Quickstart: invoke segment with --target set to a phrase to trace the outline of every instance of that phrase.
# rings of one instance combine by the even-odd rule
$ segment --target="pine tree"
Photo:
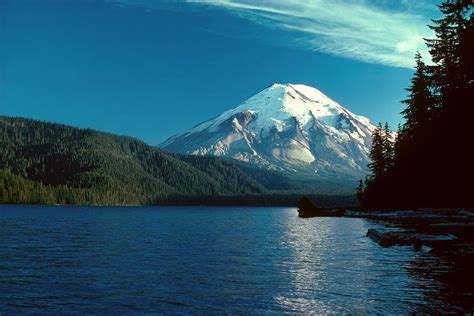
[[[435,25],[429,27],[435,31],[436,38],[426,40],[433,61],[436,65],[432,67],[433,78],[438,91],[442,107],[453,106],[456,99],[455,94],[457,89],[465,87],[467,85],[472,85],[473,74],[472,65],[473,47],[472,49],[473,33],[472,25],[473,23],[473,0],[449,0],[442,3],[439,8],[444,15],[443,19],[434,20]]]
[[[433,119],[434,113],[434,98],[431,92],[431,79],[426,64],[423,62],[421,54],[418,52],[415,57],[416,65],[416,70],[411,82],[411,86],[406,90],[410,92],[408,99],[401,101],[407,105],[407,107],[402,113],[406,121],[403,127],[403,134],[407,137],[406,141],[412,141],[418,133],[420,129],[427,126],[427,122]]]
[[[384,173],[386,173],[390,171],[393,167],[394,163],[394,143],[392,133],[387,122],[385,125],[383,131],[383,151],[384,161],[383,159],[384,167]]]
[[[356,189],[356,196],[359,201],[359,202],[363,203],[364,199],[364,184],[362,179],[360,179],[358,187]]]
[[[385,143],[384,145],[383,128],[380,122],[375,129],[372,136],[373,137],[372,146],[370,152],[370,156],[371,162],[369,165],[372,175],[372,179],[376,179],[383,175],[385,171],[385,160],[384,149]]]

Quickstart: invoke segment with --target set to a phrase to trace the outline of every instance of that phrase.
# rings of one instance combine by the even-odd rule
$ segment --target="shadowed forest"
[[[472,128],[474,117],[474,16],[472,0],[445,1],[439,7],[444,16],[438,20],[433,20],[433,25],[428,27],[434,30],[437,38],[425,40],[433,62],[424,61],[420,54],[416,54],[416,69],[408,89],[408,98],[402,102],[407,106],[402,113],[407,122],[399,128],[395,141],[388,128],[380,126],[374,131],[370,167],[373,174],[360,184],[357,194],[363,206],[369,208],[434,207],[474,207],[472,178],[474,180],[474,161],[473,156],[474,140]]]
[[[63,125],[18,118],[0,117],[0,130],[2,151],[0,153],[0,203],[15,204],[66,204],[89,205],[197,205],[201,204],[222,205],[295,205],[302,192],[312,192],[309,188],[277,173],[230,162],[216,157],[188,156],[167,153],[133,138],[114,135],[87,129],[81,129]],[[332,195],[316,197],[324,205],[355,205],[354,197]]]

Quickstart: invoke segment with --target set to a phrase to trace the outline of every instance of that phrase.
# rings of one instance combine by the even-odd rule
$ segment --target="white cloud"
[[[202,6],[219,8],[236,14],[237,17],[243,18],[268,27],[277,29],[295,36],[294,41],[287,44],[294,45],[307,49],[370,63],[382,64],[389,66],[410,68],[414,66],[414,54],[419,50],[429,63],[429,56],[423,38],[433,38],[433,32],[427,26],[432,18],[437,18],[438,12],[435,6],[440,0],[105,0],[124,5],[136,5],[148,8],[161,8],[165,6],[169,8],[178,3],[193,5],[198,8]]]
[[[217,7],[236,13],[243,18],[285,31],[292,31],[296,35],[295,42],[305,48],[312,50],[367,62],[399,67],[413,67],[413,58],[417,50],[425,56],[429,56],[423,39],[433,37],[433,32],[425,25],[430,24],[431,15],[436,14],[435,7],[431,0],[344,0],[215,0],[187,0],[188,3]]]

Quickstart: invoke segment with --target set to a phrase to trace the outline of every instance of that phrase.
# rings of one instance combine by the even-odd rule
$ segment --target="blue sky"
[[[368,117],[374,122],[387,121],[392,125],[402,122],[400,100],[404,98],[412,71],[414,53],[418,50],[427,55],[422,38],[432,36],[431,32],[425,25],[438,16],[435,5],[438,1],[408,0],[315,0],[311,1],[295,0],[212,0],[173,1],[169,0],[95,0],[71,1],[1,0],[0,8],[0,114],[27,117],[93,128],[140,138],[151,144],[156,144],[175,133],[181,132],[234,106],[273,83],[302,83],[316,87],[354,112]]]

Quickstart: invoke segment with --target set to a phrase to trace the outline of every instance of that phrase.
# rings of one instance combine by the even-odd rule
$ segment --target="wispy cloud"
[[[263,24],[269,27],[279,28],[283,31],[293,31],[296,35],[296,42],[308,49],[367,62],[399,67],[412,67],[414,54],[418,51],[427,56],[427,50],[422,38],[433,37],[432,32],[426,26],[430,21],[429,13],[433,14],[435,7],[432,1],[414,0],[367,1],[363,0],[264,0],[260,1],[238,0],[186,0],[190,3],[219,7],[236,13],[240,16]]]
[[[289,45],[297,44],[302,48],[366,62],[398,67],[412,67],[414,63],[413,58],[416,51],[420,51],[425,57],[429,57],[423,38],[433,37],[433,33],[426,25],[431,23],[430,19],[435,17],[437,0],[183,0],[188,4],[196,6],[216,7],[234,13],[239,17],[276,29],[294,34],[294,42]],[[173,0],[108,0],[123,3],[154,7],[157,3],[171,3],[184,2]]]

